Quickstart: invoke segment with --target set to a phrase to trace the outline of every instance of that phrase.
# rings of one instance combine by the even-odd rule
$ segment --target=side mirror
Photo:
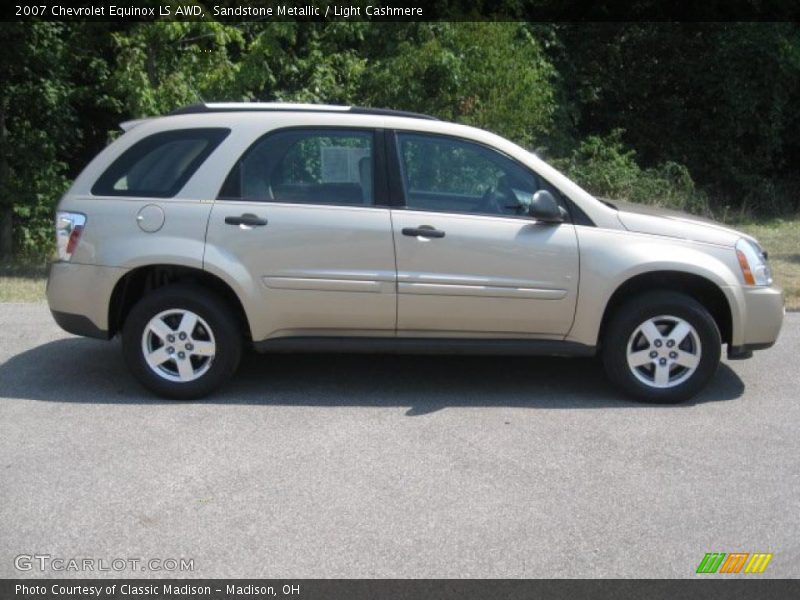
[[[539,221],[547,223],[562,223],[564,219],[560,206],[552,194],[546,190],[539,190],[533,196],[528,212],[529,216]]]

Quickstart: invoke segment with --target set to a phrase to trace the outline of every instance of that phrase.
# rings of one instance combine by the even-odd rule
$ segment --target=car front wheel
[[[608,377],[626,393],[638,399],[651,402],[672,403],[687,400],[699,392],[709,381],[718,367],[721,351],[721,336],[715,321],[703,305],[687,295],[668,291],[649,293],[633,298],[619,308],[606,329],[603,341],[602,357]]]
[[[158,289],[140,300],[132,309],[126,320],[123,330],[123,352],[130,370],[144,386],[160,396],[175,399],[193,399],[205,396],[221,385],[236,371],[241,355],[242,340],[239,327],[228,306],[217,296],[198,286],[175,284]]]

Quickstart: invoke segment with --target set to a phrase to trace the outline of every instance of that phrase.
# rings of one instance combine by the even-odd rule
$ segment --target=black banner
[[[574,600],[589,598],[598,600],[631,598],[652,600],[697,599],[755,600],[800,597],[800,580],[751,579],[665,580],[307,580],[301,579],[249,580],[199,579],[195,580],[137,579],[118,580],[108,579],[57,579],[21,580],[0,580],[0,599],[5,600],[109,600],[113,599],[182,600],[268,600],[274,598],[312,600],[407,600],[415,599],[438,600],[498,599],[507,600],[540,598]]]
[[[306,21],[474,21],[482,20],[570,22],[581,21],[800,21],[800,3],[777,0],[707,0],[703,2],[680,0],[669,2],[646,0],[631,2],[624,0],[321,0],[104,0],[76,2],[57,0],[13,0],[0,7],[0,21],[48,20],[53,21],[81,21],[144,22],[160,20],[277,21],[297,20]]]

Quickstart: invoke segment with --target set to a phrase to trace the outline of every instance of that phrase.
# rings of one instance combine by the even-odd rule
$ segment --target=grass
[[[36,302],[45,301],[46,265],[41,263],[0,263],[0,302]]]
[[[800,310],[800,217],[791,220],[781,219],[756,223],[741,223],[734,226],[754,236],[768,253],[770,263],[776,283],[784,289],[786,300],[786,306],[788,310]]]
[[[778,219],[767,221],[738,223],[733,226],[756,237],[764,248],[768,251],[775,281],[785,290],[787,310],[800,310],[800,216],[793,219]],[[44,301],[46,266],[37,263],[17,264],[0,263],[0,302],[31,302]]]

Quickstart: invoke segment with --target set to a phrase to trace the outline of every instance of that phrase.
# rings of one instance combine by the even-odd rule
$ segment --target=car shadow
[[[500,406],[557,409],[637,408],[645,405],[629,401],[607,383],[599,360],[588,358],[343,354],[258,354],[248,351],[235,378],[216,393],[201,401],[224,404],[323,406],[408,406],[407,416],[427,414],[448,407]],[[14,356],[0,366],[0,397],[29,399],[54,402],[108,404],[173,403],[154,396],[142,388],[129,373],[123,361],[119,341],[107,342],[73,337],[46,343]],[[716,376],[705,390],[689,403],[663,408],[674,409],[701,403],[736,399],[742,396],[745,386],[736,373],[723,363]]]

